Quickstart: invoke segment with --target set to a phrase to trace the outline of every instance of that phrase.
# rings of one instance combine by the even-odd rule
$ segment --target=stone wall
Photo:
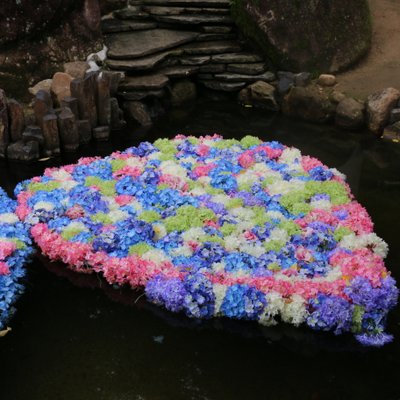
[[[277,68],[294,71],[335,72],[349,67],[363,56],[369,50],[372,32],[369,9],[367,0],[316,0],[308,1],[286,0],[233,0],[232,7],[233,14],[238,25],[244,33],[252,40],[257,43],[261,50],[272,59]]]
[[[85,59],[88,54],[101,47],[100,12],[98,0],[2,0],[0,10],[0,86],[20,99],[26,95],[26,89],[34,82],[49,76],[61,68],[64,62],[77,59]]]

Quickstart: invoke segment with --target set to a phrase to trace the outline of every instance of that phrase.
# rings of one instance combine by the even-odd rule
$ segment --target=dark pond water
[[[87,279],[65,271],[62,266],[52,266],[53,272],[49,272],[46,260],[36,260],[30,268],[26,294],[17,304],[18,311],[11,324],[14,331],[0,341],[0,400],[64,400],[255,399],[400,399],[400,309],[391,313],[388,330],[396,336],[396,341],[382,349],[362,349],[350,337],[340,337],[287,326],[266,329],[252,323],[242,324],[222,320],[203,324],[164,312],[147,304],[140,293],[111,289],[96,277]],[[265,140],[273,139],[300,148],[302,152],[319,158],[325,163],[346,173],[356,197],[368,210],[376,224],[376,232],[388,242],[391,250],[386,264],[396,278],[400,280],[400,145],[382,142],[365,135],[343,133],[328,127],[318,127],[291,121],[277,116],[220,102],[197,104],[194,109],[172,113],[148,133],[146,139],[184,134],[199,134],[220,133],[228,137],[240,137],[247,134],[256,135]],[[10,192],[18,181],[40,174],[45,166],[74,161],[73,157],[30,166],[4,165],[0,168],[0,184]],[[104,155],[115,149],[121,149],[142,141],[139,132],[114,137],[112,143],[96,145],[83,150],[82,155],[95,154]]]

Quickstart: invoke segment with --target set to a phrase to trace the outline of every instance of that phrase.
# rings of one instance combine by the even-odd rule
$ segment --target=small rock
[[[328,74],[321,74],[318,79],[317,82],[320,86],[329,87],[334,86],[336,83],[336,78],[334,75]]]
[[[352,98],[346,98],[340,102],[336,110],[336,114],[335,121],[336,125],[342,128],[350,130],[357,130],[363,127],[364,123],[364,112],[365,106]]]
[[[279,111],[279,106],[276,100],[276,91],[275,87],[268,83],[262,81],[258,81],[241,90],[238,96],[239,102],[245,105],[250,105],[261,108],[273,111]]]
[[[72,76],[66,73],[62,72],[59,72],[55,73],[52,80],[51,91],[55,96],[57,100],[58,104],[60,104],[62,100],[66,97],[67,97],[71,96],[71,92],[70,85],[73,78]]]
[[[400,121],[400,108],[396,108],[392,110],[390,114],[390,124],[393,124],[399,121]]]
[[[393,124],[385,127],[382,136],[383,139],[398,143],[399,141],[400,143],[400,122],[397,122]]]
[[[54,114],[48,114],[43,117],[42,127],[44,139],[44,148],[46,156],[57,155],[60,153],[60,145],[58,128],[57,121],[57,116]]]
[[[6,94],[4,90],[0,89],[0,158],[5,156],[7,146],[9,142],[9,119],[7,107],[7,99]]]
[[[128,115],[131,118],[137,122],[142,126],[148,126],[152,125],[152,122],[149,111],[146,105],[138,101],[135,101],[131,102],[126,102],[125,104],[125,108]]]
[[[11,140],[15,142],[21,139],[23,131],[25,127],[25,119],[23,107],[17,101],[13,99],[9,99],[7,104],[9,116],[10,124],[10,130]]]
[[[74,62],[69,62],[64,64],[64,72],[69,75],[73,78],[79,78],[83,79],[87,70],[90,68],[89,64],[85,61],[72,61]]]
[[[343,93],[339,91],[333,90],[330,95],[330,99],[333,103],[338,104],[347,97],[343,94]]]
[[[293,81],[295,80],[295,74],[293,72],[287,71],[278,71],[277,74],[278,79],[286,78]]]
[[[68,108],[72,111],[74,115],[76,120],[80,119],[79,118],[79,113],[78,100],[74,97],[66,96],[61,102],[61,108],[67,107]]]
[[[35,96],[35,98],[33,104],[33,109],[35,117],[36,124],[40,126],[42,129],[43,121],[43,117],[51,111],[53,106],[51,97],[50,92],[48,92],[44,90],[39,90]]]
[[[35,85],[34,86],[29,88],[28,91],[34,96],[36,96],[37,93],[42,90],[47,92],[51,92],[50,91],[52,84],[52,79],[47,79],[39,82]]]
[[[38,142],[40,146],[44,146],[44,139],[41,128],[38,126],[34,126],[30,125],[25,128],[25,130],[22,135],[22,140],[26,143],[31,142],[29,141],[34,141]]]
[[[8,159],[22,161],[27,162],[39,159],[39,146],[38,142],[34,141],[30,141],[26,143],[21,140],[9,145],[7,149],[7,155]]]
[[[227,92],[234,92],[239,90],[243,88],[246,84],[245,82],[224,82],[213,80],[205,80],[200,82],[206,87],[213,90]]]
[[[293,87],[288,94],[284,97],[282,105],[282,110],[285,115],[296,118],[300,118],[307,121],[319,123],[324,123],[332,120],[336,107],[331,102],[328,95],[317,86],[313,84],[306,87]]]
[[[225,64],[207,64],[209,65],[204,65],[199,67],[199,72],[204,73],[212,73],[210,74],[217,73],[219,74],[225,72],[226,67]]]
[[[371,95],[367,98],[367,105],[366,109],[367,113],[367,121],[369,130],[374,133],[379,134],[381,133],[384,127],[388,122],[390,118],[390,114],[392,110],[396,105],[400,97],[400,93],[397,89],[391,88],[387,88],[383,90],[375,93]]]
[[[61,112],[58,116],[58,122],[59,132],[61,144],[63,149],[68,152],[77,150],[80,142],[79,138],[79,134],[74,114],[72,113],[71,109],[67,108],[63,108]]]
[[[289,92],[290,90],[294,85],[294,79],[293,79],[288,76],[283,76],[279,79],[277,88],[280,95],[283,96]]]
[[[100,141],[106,141],[109,139],[110,131],[110,127],[108,126],[100,126],[93,129],[93,136],[95,140]]]
[[[92,132],[90,122],[89,120],[78,120],[76,121],[79,138],[79,143],[82,144],[86,144],[90,142],[92,138]]]
[[[192,82],[188,80],[185,80],[178,82],[173,85],[171,91],[171,102],[173,106],[178,106],[187,103],[196,99],[197,92],[196,89],[196,85]]]
[[[234,64],[228,64],[227,67],[227,71],[229,72],[248,75],[258,75],[264,73],[266,69],[266,67],[264,63],[236,63]]]
[[[302,72],[295,75],[294,80],[295,86],[305,87],[311,83],[311,73],[307,72]]]

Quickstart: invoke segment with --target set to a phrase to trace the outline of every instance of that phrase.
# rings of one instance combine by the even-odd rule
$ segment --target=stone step
[[[206,79],[208,80],[199,80],[199,82],[209,89],[220,91],[233,92],[238,91],[243,88],[246,84],[247,83],[241,82],[236,83],[227,82],[223,82],[215,80],[210,80]]]
[[[241,50],[241,46],[238,42],[234,41],[218,41],[212,42],[201,42],[193,43],[185,45],[180,48],[183,52],[183,54],[192,55],[221,55],[225,53],[239,52]]]
[[[197,66],[201,66],[210,62],[211,58],[211,56],[195,56],[191,57],[180,57],[179,61],[181,65],[186,65],[193,66],[191,65]]]
[[[156,53],[190,42],[196,39],[199,34],[195,32],[167,30],[165,29],[153,29],[151,30],[112,34],[105,37],[105,43],[108,49],[108,57],[112,59],[120,59],[124,60],[137,58]]]
[[[262,57],[256,54],[252,53],[247,53],[243,52],[241,53],[235,52],[235,53],[231,52],[233,53],[223,54],[212,55],[212,60],[217,63],[251,63],[264,61]]]
[[[141,91],[141,90],[125,92],[120,92],[117,94],[125,100],[132,101],[144,100],[143,99],[151,97],[161,98],[165,96],[165,91],[166,90],[163,89],[159,90],[147,90]]]
[[[134,31],[146,30],[153,29],[157,27],[157,23],[149,21],[138,21],[120,20],[111,18],[109,19],[105,19],[101,21],[101,27],[103,34],[112,33],[116,33]]]
[[[251,82],[260,81],[271,82],[275,80],[275,74],[269,71],[265,72],[265,73],[257,75],[248,75],[232,73],[228,73],[216,74],[215,77],[217,80],[231,82]]]
[[[203,7],[218,8],[223,8],[230,9],[230,0],[143,0],[139,2],[134,0],[130,0],[130,4],[135,5],[139,4],[144,5],[172,6],[194,7],[198,7],[203,8]]]
[[[218,33],[203,33],[198,36],[196,40],[199,41],[222,41],[233,40],[237,39],[237,35],[234,33],[226,33],[222,34]]]
[[[178,66],[173,66],[165,68],[159,71],[159,73],[166,76],[171,79],[178,78],[182,78],[187,77],[196,73],[199,71],[199,67],[195,66],[180,66],[176,65]]]
[[[178,55],[180,51],[176,50],[170,50],[140,58],[128,60],[124,60],[108,59],[106,62],[109,68],[114,70],[137,71],[143,71],[150,70],[154,68],[160,64],[165,60],[172,55]]]
[[[155,90],[159,90],[166,86],[169,82],[169,78],[167,76],[160,74],[150,74],[148,75],[139,76],[131,77],[127,77],[120,83],[119,87],[119,91],[125,92],[134,91],[140,91],[149,90],[153,91]]]
[[[243,74],[248,75],[256,75],[264,73],[267,69],[265,63],[235,63],[233,64],[228,64],[227,67],[227,71],[233,73]]]
[[[194,14],[198,15],[199,14],[224,15],[230,15],[230,9],[218,8],[209,8],[187,7],[175,7],[153,6],[143,6],[141,9],[150,15],[166,16],[169,15]]]
[[[229,16],[222,15],[202,14],[197,15],[193,14],[187,14],[183,15],[174,15],[156,16],[152,16],[156,21],[170,24],[181,25],[191,25],[214,24],[233,25],[233,19]]]
[[[233,29],[233,27],[229,26],[224,26],[213,25],[209,26],[203,26],[201,27],[201,31],[205,33],[230,33]]]
[[[128,7],[126,8],[114,11],[113,15],[117,18],[122,20],[137,19],[147,19],[149,18],[149,14],[141,9],[141,7]]]

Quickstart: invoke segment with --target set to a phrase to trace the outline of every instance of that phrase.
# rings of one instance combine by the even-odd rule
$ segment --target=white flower
[[[183,179],[187,178],[187,173],[186,169],[182,167],[178,164],[172,160],[162,161],[159,167],[160,171],[164,174],[167,174],[179,177]]]
[[[3,213],[5,214],[0,214],[0,223],[4,223],[13,224],[19,222],[19,219],[16,214],[12,213]]]
[[[127,219],[129,215],[127,212],[119,210],[112,210],[107,214],[110,219],[111,219],[113,223]]]
[[[153,224],[153,228],[155,236],[154,237],[155,240],[159,240],[165,236],[167,235],[167,231],[165,227],[162,223],[155,223],[157,224]]]
[[[321,200],[310,201],[310,205],[312,209],[329,210],[331,209],[332,205],[330,201],[321,199]]]
[[[280,194],[284,195],[289,193],[303,190],[305,186],[305,182],[300,180],[296,180],[286,181],[281,180],[273,183],[269,185],[267,189],[269,194],[271,195],[275,195]]]
[[[88,231],[90,231],[89,230],[85,224],[81,222],[75,221],[73,221],[67,225],[66,229],[73,230]]]
[[[176,257],[183,256],[188,257],[192,256],[193,252],[192,248],[191,247],[187,245],[182,245],[184,246],[180,246],[171,250],[170,253],[171,256]]]
[[[293,164],[295,160],[300,160],[302,156],[300,150],[299,150],[295,148],[285,148],[282,153],[279,159],[279,163]]]
[[[329,170],[336,176],[344,180],[346,180],[346,175],[342,173],[338,170],[335,168],[330,168]]]
[[[371,248],[374,253],[383,258],[387,257],[388,249],[388,245],[379,237],[374,233],[370,233],[366,234],[362,234],[357,236],[354,234],[350,234],[343,237],[338,246],[351,250],[366,248]]]
[[[34,205],[34,210],[40,210],[42,209],[48,211],[52,211],[54,208],[55,207],[53,203],[50,202],[40,201]]]
[[[66,180],[64,181],[60,181],[60,188],[67,190],[65,191],[69,191],[78,185],[78,182],[70,180]]]
[[[268,326],[272,326],[278,324],[274,317],[280,314],[284,307],[285,303],[282,297],[278,292],[273,291],[266,294],[267,305],[263,314],[260,316],[259,321],[262,325]]]
[[[275,227],[275,228],[271,230],[270,235],[267,239],[266,241],[268,242],[271,241],[277,241],[286,243],[288,241],[289,237],[289,236],[286,230],[279,228]]]
[[[243,243],[245,244],[240,244],[239,249],[240,252],[246,253],[255,257],[259,257],[264,254],[266,253],[266,251],[264,247],[259,245],[255,243]]]
[[[213,289],[215,297],[215,315],[221,314],[220,313],[220,309],[221,307],[226,294],[227,288],[225,285],[218,284],[214,284],[213,287]]]
[[[293,294],[289,302],[285,302],[284,306],[281,312],[282,321],[290,323],[297,326],[304,322],[307,316],[307,312],[304,299],[300,296],[296,294]]]
[[[132,167],[144,168],[145,161],[138,157],[130,157],[125,160],[127,166]]]
[[[206,235],[206,234],[202,228],[198,227],[193,227],[195,228],[191,228],[184,232],[181,235],[184,241],[198,241]]]
[[[231,199],[228,195],[224,194],[220,194],[216,195],[213,195],[211,200],[216,203],[220,203],[221,204],[226,205]]]
[[[171,262],[171,258],[167,256],[165,252],[161,250],[157,249],[151,249],[142,255],[141,257],[145,260],[153,262],[157,264],[159,264],[163,262]]]
[[[64,169],[62,168],[60,169],[58,169],[52,172],[51,175],[54,180],[60,181],[62,182],[66,180],[71,180],[72,178],[71,174]]]

